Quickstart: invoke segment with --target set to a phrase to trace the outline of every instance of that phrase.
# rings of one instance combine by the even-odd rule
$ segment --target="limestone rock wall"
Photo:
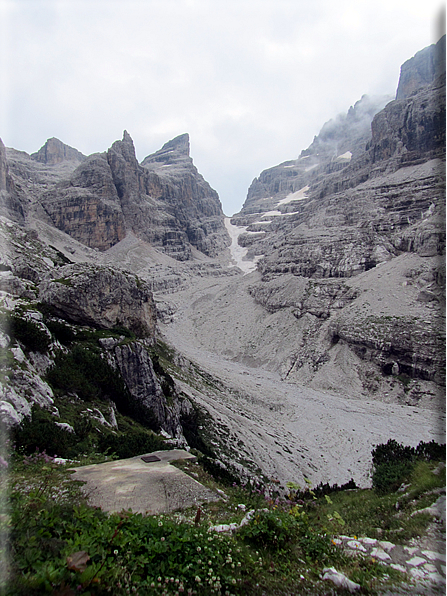
[[[444,261],[445,249],[445,62],[442,58],[443,38],[438,45],[420,53],[403,66],[396,100],[390,101],[375,113],[371,105],[362,111],[369,115],[368,132],[355,116],[366,103],[364,98],[346,115],[326,124],[310,146],[300,157],[264,171],[251,185],[242,211],[231,222],[247,228],[239,238],[239,244],[248,248],[248,258],[258,257],[258,269],[263,278],[249,289],[251,296],[269,312],[293,312],[304,339],[299,347],[295,346],[282,367],[283,375],[302,383],[333,390],[345,379],[346,386],[372,394],[384,388],[383,383],[398,384],[397,375],[441,386],[445,383],[442,312],[445,301]],[[409,275],[403,265],[407,258],[414,264]],[[433,390],[425,388],[414,392],[417,397]],[[411,403],[410,391],[405,387],[406,397]],[[330,377],[338,379],[332,386]]]
[[[445,34],[438,42],[420,51],[402,65],[400,75],[396,96],[397,100],[408,98],[423,87],[430,84],[441,74],[445,71],[446,39]]]
[[[134,401],[135,409],[142,413],[147,412],[149,416],[154,416],[161,428],[171,436],[180,438],[183,434],[180,419],[182,413],[188,410],[191,405],[187,400],[180,400],[178,396],[174,394],[167,398],[163,391],[160,381],[154,369],[153,363],[145,345],[140,342],[134,342],[124,345],[118,345],[114,350],[114,356],[119,370],[123,379],[127,386]]]
[[[54,226],[90,248],[106,251],[124,239],[129,232],[179,261],[190,260],[193,247],[210,257],[215,256],[230,244],[218,195],[197,171],[189,154],[189,136],[185,134],[169,142],[159,151],[145,159],[141,166],[137,161],[133,141],[125,130],[122,140],[117,141],[105,152],[87,157],[55,138],[49,139],[39,151],[31,155],[0,146],[0,206],[4,214],[24,223],[39,220]]]

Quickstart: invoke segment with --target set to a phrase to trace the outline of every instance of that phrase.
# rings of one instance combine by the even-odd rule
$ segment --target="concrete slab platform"
[[[218,495],[195,480],[176,467],[170,465],[171,461],[182,459],[197,459],[185,450],[177,450],[159,451],[143,454],[136,457],[74,468],[73,479],[86,482],[82,489],[87,496],[89,503],[107,512],[118,512],[131,509],[135,513],[140,513],[149,515],[167,513],[177,510],[199,505],[205,502],[220,500]],[[155,456],[160,460],[146,463],[142,460],[142,456]]]

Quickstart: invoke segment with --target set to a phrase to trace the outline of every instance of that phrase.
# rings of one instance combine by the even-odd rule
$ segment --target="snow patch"
[[[336,158],[336,161],[350,161],[352,157],[352,153],[349,151],[348,151],[341,155]]]
[[[225,218],[225,225],[231,239],[230,251],[232,259],[241,270],[246,274],[250,273],[256,269],[256,263],[262,257],[258,256],[251,260],[245,260],[248,251],[247,247],[243,247],[238,244],[238,239],[240,235],[247,232],[247,226],[236,226],[231,223],[230,218]]]
[[[285,198],[280,200],[278,204],[278,206],[284,204],[290,203],[290,202],[298,200],[302,200],[306,198],[306,194],[309,189],[309,186],[306,186],[295,192],[290,194],[286,197]]]
[[[279,216],[284,214],[280,212],[282,211],[275,210],[271,210],[273,211],[269,211],[263,214],[262,217],[271,216]]]

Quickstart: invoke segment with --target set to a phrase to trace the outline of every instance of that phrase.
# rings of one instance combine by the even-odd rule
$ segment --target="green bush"
[[[75,345],[68,354],[61,353],[57,355],[54,365],[47,373],[47,379],[54,389],[59,393],[74,392],[84,401],[108,398],[118,404],[124,401],[128,401],[130,397],[127,389],[119,374],[95,351]]]
[[[53,456],[57,455],[61,457],[74,457],[77,453],[76,445],[78,441],[75,433],[65,430],[56,425],[50,413],[34,405],[31,412],[31,417],[24,418],[19,426],[14,427],[11,432],[11,438],[17,449],[23,453],[28,455],[38,451],[44,451],[49,455]]]
[[[117,435],[110,433],[105,434],[100,437],[98,445],[100,451],[103,453],[107,452],[116,454],[120,458],[127,458],[136,456],[153,451],[164,450],[172,448],[160,436],[143,431],[134,431],[130,434],[123,434]]]
[[[26,350],[34,352],[46,352],[50,344],[50,338],[37,324],[14,313],[9,320],[9,333],[11,337],[19,341],[24,345]]]
[[[242,527],[240,531],[242,538],[256,546],[272,550],[278,550],[285,547],[290,542],[294,542],[298,535],[300,523],[296,517],[281,510],[258,510],[249,523]]]
[[[445,460],[445,445],[440,445],[433,441],[426,443],[422,442],[415,448],[397,443],[394,439],[390,439],[386,444],[381,444],[375,447],[372,452],[373,471],[372,476],[372,483],[374,488],[381,493],[392,492],[398,489],[403,482],[407,481],[413,470],[415,465],[418,460]]]
[[[79,345],[74,345],[69,354],[59,353],[55,359],[54,366],[47,372],[47,379],[50,384],[57,394],[74,393],[81,399],[88,402],[99,400],[112,400],[121,414],[130,416],[146,427],[156,432],[159,430],[159,423],[154,413],[149,408],[133,399],[122,378],[118,371],[114,370],[100,355],[95,347],[86,347]]]
[[[306,531],[299,538],[298,543],[302,550],[305,557],[308,561],[310,563],[318,561],[318,562],[322,563],[334,556],[336,551],[330,537],[326,534],[322,534],[315,531],[308,527]]]
[[[76,339],[76,335],[71,327],[64,323],[60,321],[51,320],[46,322],[46,326],[55,338],[62,344],[67,346],[71,343]]]
[[[373,486],[378,492],[383,493],[392,492],[396,491],[403,482],[407,481],[413,470],[414,466],[414,461],[396,461],[394,462],[386,462],[379,465],[374,469],[372,481],[373,481]]]

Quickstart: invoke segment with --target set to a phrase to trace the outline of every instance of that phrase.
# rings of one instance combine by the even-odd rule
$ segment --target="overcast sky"
[[[139,162],[176,135],[190,133],[191,155],[197,168],[219,194],[227,216],[240,210],[251,182],[264,169],[300,155],[327,120],[346,110],[364,95],[395,94],[401,64],[427,45],[436,42],[442,33],[444,1],[436,0],[27,0],[0,0],[0,136],[7,146],[33,153],[53,136],[87,154],[105,150],[127,130],[133,138]]]

